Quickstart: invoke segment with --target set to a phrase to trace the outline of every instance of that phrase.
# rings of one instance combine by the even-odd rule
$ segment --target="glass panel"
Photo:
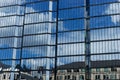
[[[46,33],[51,33],[55,32],[56,28],[56,27],[55,23],[50,24],[52,23],[42,23],[40,24],[35,24],[29,25],[25,25],[24,32],[24,34],[33,34]],[[52,27],[50,27],[50,26],[51,26]],[[49,30],[50,29],[50,32]]]
[[[47,10],[48,12],[49,8],[49,2],[51,1],[47,0],[49,1],[43,0],[28,0],[25,2],[30,4],[27,4],[26,14],[27,13],[35,12],[46,11]],[[52,1],[52,10],[55,11],[57,6],[56,7],[57,3],[56,5],[56,0],[52,0],[51,3]]]
[[[117,75],[113,74],[114,75],[110,75],[110,79],[116,79]]]
[[[1,54],[0,59],[13,59],[13,58],[16,59],[20,59],[20,51],[21,53],[20,49],[1,49],[0,52],[0,56]],[[14,57],[15,57],[16,58],[14,58]]]
[[[80,19],[76,20],[69,20],[63,21],[59,21],[58,30],[59,31],[66,31],[75,30],[79,30],[84,29],[84,20],[83,19]]]
[[[23,0],[0,0],[0,6],[5,6],[18,4],[21,4],[25,1]]]
[[[0,18],[0,26],[4,26],[17,25],[22,25],[23,23],[23,17],[15,16],[11,16],[13,17],[6,17]]]
[[[15,46],[14,42],[15,44],[14,40],[15,42],[15,38],[0,38],[0,48],[4,48],[15,47],[20,47],[21,45],[21,39],[19,38],[17,38],[17,44]]]
[[[84,32],[82,31],[78,31],[74,32],[69,32],[59,33],[58,36],[59,38],[58,43],[63,43],[76,42],[80,42],[84,41]]]
[[[98,16],[107,14],[107,12],[105,12],[107,8],[109,5],[110,4],[105,4],[107,5],[102,5],[98,6],[100,5],[96,6],[91,6],[90,9],[90,16]]]
[[[55,55],[55,47],[53,46],[54,47],[50,46],[41,46],[39,47],[33,47],[27,48],[23,48],[22,55],[23,58],[27,58],[36,57],[34,58],[39,57],[48,57],[46,56],[50,57],[54,57]],[[47,52],[48,48],[50,48],[50,49],[49,53],[48,50]]]
[[[20,70],[15,67],[19,64],[20,64],[19,60],[3,60],[1,61],[0,59],[1,65],[2,63],[1,69],[3,72],[6,71],[8,72],[13,71],[18,71]]]
[[[109,72],[109,68],[104,68],[104,72]]]
[[[101,69],[100,68],[96,68],[96,72],[100,72]]]
[[[115,3],[111,4],[107,4],[101,5],[91,6],[90,9],[90,16],[96,16],[100,15],[114,14],[119,14],[119,11],[120,3]],[[101,16],[101,17],[102,17],[103,16]]]
[[[7,79],[8,80],[11,78],[11,75],[13,72],[1,72],[1,79],[3,80]],[[19,72],[14,72],[14,77],[15,80],[19,78]]]
[[[49,17],[49,16],[48,12],[44,12],[46,13],[41,13],[29,14],[25,15],[25,21],[26,25],[27,23],[31,23],[44,22],[49,22]],[[52,13],[52,21],[50,21],[50,22],[55,21],[55,18],[54,18],[56,15],[56,13]]]
[[[30,79],[37,80],[48,80],[49,79],[50,80],[54,80],[54,73],[51,72],[53,71],[47,71],[43,70],[43,71],[38,72],[40,71],[29,71],[31,72],[27,74],[30,74],[25,76],[23,74],[22,77],[24,79],[32,80]],[[46,79],[47,77],[48,79]],[[26,78],[26,76],[27,76],[27,77]]]
[[[84,59],[84,56],[72,56],[70,57],[59,57],[57,61],[58,70],[59,69],[64,69],[62,70],[66,69],[70,69],[83,68],[84,66],[84,61],[83,63]]]
[[[79,6],[83,6],[84,4],[84,0],[74,0],[76,1],[72,0],[59,0],[59,7],[62,8],[66,8]],[[64,4],[63,5],[63,3],[64,3]],[[66,6],[66,4],[67,4],[67,5]]]
[[[42,35],[28,36],[24,37],[23,41],[23,45],[26,46],[40,45],[48,45],[55,44],[55,35],[45,34],[46,35]],[[48,38],[51,37],[50,43],[48,42]]]
[[[77,8],[73,9],[61,10],[59,12],[59,20],[67,19],[76,18],[83,18],[84,17],[84,13],[82,12],[84,12],[84,8]],[[76,12],[76,13],[75,14],[75,12]]]
[[[101,28],[107,27],[118,26],[120,24],[113,24],[111,21],[111,17],[116,17],[114,16],[104,16],[106,17],[101,17],[91,18],[90,21],[90,28],[100,28],[103,27]]]
[[[4,27],[4,28],[0,28],[0,32],[1,32],[0,37],[8,37],[8,36],[21,36],[22,35],[22,27],[13,26],[13,27]],[[14,34],[17,33],[17,35]],[[18,30],[18,31],[17,30]],[[17,32],[16,31],[17,31]]]
[[[49,2],[47,1],[43,2],[40,2],[32,4],[28,4],[25,6],[29,8],[26,9],[26,13],[35,12],[45,11],[49,11]]]
[[[84,80],[84,75],[80,75],[79,78],[79,80]]]
[[[90,0],[90,4],[100,4],[112,2],[116,2],[116,0],[101,0],[93,1],[95,0]]]
[[[0,10],[0,16],[5,16],[16,15],[17,14],[21,15],[25,12],[24,11],[23,7],[19,6],[11,6],[7,7],[1,7]]]
[[[119,52],[120,50],[118,47],[119,47],[120,40],[119,42],[119,40],[117,41],[107,41],[99,42],[95,42],[91,43],[91,53],[110,53]]]
[[[84,44],[67,44],[65,45],[59,45],[58,48],[58,55],[77,55],[84,54]]]
[[[30,58],[32,59],[22,59],[21,67],[22,65],[22,67],[26,66],[28,68],[32,70],[38,70],[39,67],[43,67],[43,69],[53,70],[52,69],[54,68],[54,64],[55,62],[54,58],[38,58],[34,59]]]
[[[97,55],[91,56],[91,60],[95,61],[98,60],[98,61],[101,60],[99,61],[104,60],[102,61],[107,60],[111,61],[114,60],[112,61],[116,60],[116,63],[113,63],[112,65],[113,67],[113,64],[115,65],[119,64],[117,62],[117,59],[119,62],[120,58],[120,54],[107,54],[109,55],[105,54],[107,55]],[[108,64],[109,64],[109,63],[108,62]],[[111,64],[110,63],[110,65],[111,65]],[[106,66],[107,66],[107,65],[106,64]]]
[[[101,40],[114,39],[119,39],[120,37],[120,35],[118,33],[120,32],[120,28],[108,28],[106,29],[101,29],[95,30],[91,30],[91,40]]]

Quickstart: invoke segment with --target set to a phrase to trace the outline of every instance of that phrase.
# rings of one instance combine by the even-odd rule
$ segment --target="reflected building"
[[[85,80],[85,73],[87,66],[91,72],[91,79],[95,80],[104,79],[120,79],[119,74],[120,46],[120,0],[4,0],[0,0],[0,63],[0,67],[3,66],[0,70],[0,75],[1,80],[13,80],[18,78],[25,78],[29,80],[31,79],[56,80]],[[91,62],[89,66],[85,65],[86,61]],[[85,1],[87,1],[87,6],[85,2]],[[90,53],[87,55],[85,54]],[[89,29],[86,28],[89,27]]]
[[[40,80],[36,77],[32,77],[34,76],[30,73],[30,70],[29,72],[22,68],[22,71],[21,69],[17,68],[17,65],[14,72],[14,80]],[[0,80],[10,80],[11,74],[11,68],[13,68],[9,65],[3,64],[1,61],[0,64]],[[21,70],[21,78],[19,78],[20,76],[19,75],[19,71]]]
[[[92,61],[91,64],[92,68],[91,66],[92,69],[91,70],[91,80],[120,80],[120,60],[111,60],[113,61],[109,60],[105,60],[107,61]],[[68,64],[62,65],[58,67],[59,69],[57,73],[57,80],[85,80],[85,63],[83,62],[72,62],[74,63],[70,63]],[[52,80],[54,80],[53,78]]]

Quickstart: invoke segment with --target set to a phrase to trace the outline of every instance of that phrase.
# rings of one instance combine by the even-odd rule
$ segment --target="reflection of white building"
[[[91,72],[91,80],[120,80],[120,60],[108,60],[104,61],[92,61],[91,64],[92,64],[91,67],[92,67]],[[72,63],[67,64],[59,66],[58,67],[57,76],[57,80],[85,80],[85,63],[83,62],[74,62]],[[27,72],[22,71],[24,72],[21,71],[21,78],[20,80],[39,80],[40,78],[40,76],[42,76],[42,80],[47,80],[46,77],[47,76],[46,72],[43,67],[38,67],[37,71],[30,71],[30,73],[26,71]],[[0,62],[0,80],[10,80],[10,75],[11,67]],[[16,72],[14,74],[14,80],[19,80],[18,77],[19,79],[19,73],[16,71],[19,71],[19,69],[15,69]],[[53,71],[51,72],[50,70],[49,80],[54,80],[54,73]]]
[[[120,80],[120,60],[108,60],[104,61],[92,61],[91,64],[92,64],[91,67],[92,67],[91,72],[91,80]],[[75,62],[67,64],[59,66],[58,67],[57,76],[57,80],[85,80],[85,68],[84,70],[85,66],[85,63],[83,62]],[[38,66],[38,71],[34,71],[33,74],[30,74],[35,77],[40,78],[40,74],[42,71],[42,80],[47,80],[46,77],[47,74],[45,73],[47,72],[41,69],[39,73],[39,68]],[[50,80],[54,80],[54,72],[50,72],[49,79]]]
[[[91,67],[92,67],[91,72],[91,80],[120,80],[120,60],[114,60],[108,61],[110,60],[106,61],[108,60],[104,61],[92,61],[91,64],[92,64]],[[84,70],[85,66],[85,63],[83,62],[74,62],[72,63],[71,63],[59,66],[58,68],[59,70],[57,72],[57,80],[85,80],[85,68]],[[51,80],[54,80],[54,76],[53,75]]]
[[[91,67],[92,67],[91,72],[91,80],[120,80],[120,60],[108,60],[104,61],[92,61],[91,64],[92,64]],[[85,68],[84,70],[85,66],[85,63],[83,62],[75,62],[67,64],[59,66],[58,67],[57,76],[57,80],[85,80]],[[44,70],[40,70],[40,71],[39,73],[39,68],[37,72],[36,70],[32,75],[35,77],[39,78],[40,76],[40,72],[42,72],[42,80],[47,80],[46,77],[46,72]],[[50,75],[49,80],[54,80],[54,72],[51,73],[50,71]]]
[[[34,78],[37,78],[41,80],[46,80],[50,80],[50,77],[54,75],[53,74],[52,75],[50,70],[49,72],[50,74],[48,75],[50,76],[49,79],[45,78],[47,77],[47,70],[46,72],[45,67],[41,66],[38,66],[37,69],[37,71],[32,71],[31,74]]]
[[[6,65],[0,62],[0,80],[10,80],[10,74],[11,76],[10,70],[11,72],[11,67],[12,66]],[[21,79],[20,80],[38,80],[38,78],[35,78],[30,74],[26,72],[21,72]],[[19,80],[19,73],[18,74],[19,69],[15,69],[14,76],[14,80]]]

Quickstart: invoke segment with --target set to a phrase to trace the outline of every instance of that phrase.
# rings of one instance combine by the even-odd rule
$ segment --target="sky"
[[[76,9],[60,10],[59,13],[59,23],[58,28],[59,32],[64,31],[75,30],[79,30],[84,29],[84,21],[83,19],[71,20],[64,21],[65,19],[76,18],[80,18],[84,17],[84,9],[82,8],[78,8]],[[49,28],[49,24],[48,23],[44,24],[45,23],[30,25],[28,25],[29,23],[49,21],[49,15],[48,11],[43,13],[30,14],[26,14],[25,19],[25,29],[24,33],[25,35],[32,34],[40,33],[44,33],[48,32]],[[91,43],[91,53],[105,53],[116,52],[120,52],[120,42],[119,40],[117,41],[113,41],[95,42]],[[97,40],[116,39],[120,39],[120,28],[109,28],[107,29],[91,30],[91,39],[92,41]],[[93,28],[107,27],[114,26],[119,26],[120,21],[120,17],[119,15],[115,15],[113,16],[99,17],[91,18],[90,21],[90,27]],[[95,7],[94,6],[90,7],[91,12],[90,13],[90,17],[95,16],[109,14],[115,14],[120,12],[120,8],[119,10],[120,4],[118,3],[113,3],[111,4]],[[59,56],[66,55],[77,55],[84,54],[84,43],[79,43],[77,44],[59,45],[58,48],[58,54]],[[77,31],[75,32],[71,32],[59,33],[58,36],[58,42],[59,44],[63,43],[74,42],[79,42],[84,41],[84,37],[85,33],[84,31]],[[48,55],[47,54],[47,47],[39,46],[41,47],[36,47],[24,48],[22,57],[24,58],[42,56],[40,57]],[[24,37],[24,44],[23,46],[37,45],[46,44],[48,39],[49,35],[43,34],[45,35],[31,36]],[[13,16],[9,17],[1,17],[0,20],[0,26],[5,26],[18,24],[16,25],[22,25],[23,23],[23,17],[16,16]],[[17,14],[23,15],[23,7],[15,6],[14,7],[8,8],[9,7],[4,8],[0,8],[0,16],[3,16]],[[44,2],[42,3],[37,3],[37,5],[26,5],[26,13],[33,12],[48,10],[49,3],[48,2]],[[48,59],[31,59],[27,60],[22,60],[22,64],[26,64],[28,66],[33,66],[34,70],[37,66],[35,65],[41,66],[45,66],[46,64],[46,60]],[[73,0],[66,0],[64,3],[64,0],[60,0],[60,5],[59,7],[60,9],[69,7],[82,6],[84,2],[80,0],[76,0],[76,2]],[[61,65],[73,62],[80,61],[84,61],[84,57],[83,56],[81,56],[76,57],[70,57],[58,58],[58,65]],[[115,54],[113,55],[100,55],[92,56],[91,59],[94,60],[103,60],[120,59],[120,55],[119,54]],[[7,36],[11,36],[15,35],[16,30],[16,26],[15,26],[8,28],[0,28],[0,33],[1,31],[0,37]],[[14,47],[14,39],[16,38],[3,38],[5,39],[0,39],[0,48],[13,47]],[[0,50],[0,54],[1,54],[0,58],[4,59],[8,58],[12,58],[13,49],[9,49],[7,50]],[[0,0],[0,6],[4,6],[18,3],[19,4],[23,2],[18,2],[15,0]],[[111,1],[116,1],[120,2],[120,0],[101,0],[93,1],[95,0],[90,0],[90,5],[98,3],[97,4]],[[51,45],[50,50],[50,56],[54,58],[55,53],[55,49],[54,45],[53,48]],[[50,44],[55,44],[55,34],[51,34],[51,40]],[[56,32],[56,27],[55,23],[53,23],[51,29],[52,33]],[[22,32],[22,28],[18,26],[18,35],[16,36],[21,36]],[[52,15],[52,21],[54,22],[56,21],[55,17],[56,15],[54,12]],[[21,40],[19,38],[17,41],[17,47],[20,47]],[[20,57],[20,50],[17,50],[17,59],[21,58]],[[54,59],[50,59],[50,63],[53,68],[54,60]],[[53,9],[54,11],[55,9],[55,5]],[[30,1],[34,1],[32,0],[27,0]]]

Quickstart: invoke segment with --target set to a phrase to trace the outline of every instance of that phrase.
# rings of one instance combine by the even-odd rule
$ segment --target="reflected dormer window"
[[[67,72],[71,72],[71,69],[67,69]]]
[[[6,79],[6,75],[4,73],[3,75],[3,79]]]

